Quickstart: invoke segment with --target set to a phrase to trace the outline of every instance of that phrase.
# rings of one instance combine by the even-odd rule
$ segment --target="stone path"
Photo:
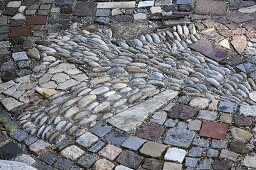
[[[17,166],[24,169],[93,169],[97,170],[110,169],[120,170],[137,169],[161,169],[165,170],[198,169],[256,169],[256,131],[255,127],[256,97],[256,38],[255,34],[256,10],[254,1],[235,1],[189,0],[163,1],[89,2],[70,0],[25,0],[21,1],[0,1],[0,31],[1,35],[0,54],[1,71],[0,76],[0,128],[0,149],[1,167],[8,169]],[[88,24],[92,22],[103,25]],[[128,25],[130,31],[125,30]]]

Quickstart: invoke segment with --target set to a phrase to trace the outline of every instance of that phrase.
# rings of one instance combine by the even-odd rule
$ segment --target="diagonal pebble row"
[[[242,72],[238,73],[232,68],[228,66],[222,66],[210,59],[206,58],[200,54],[190,50],[188,46],[199,39],[193,24],[187,26],[174,26],[172,29],[156,33],[143,35],[137,38],[124,42],[117,42],[111,41],[112,33],[110,29],[100,30],[93,34],[85,31],[81,34],[73,32],[66,32],[62,34],[54,34],[49,36],[49,46],[37,45],[37,48],[40,52],[43,58],[43,63],[33,69],[34,73],[30,76],[19,78],[14,81],[3,83],[1,87],[3,96],[1,102],[9,111],[23,104],[25,111],[18,115],[17,118],[24,129],[30,133],[39,136],[43,139],[52,143],[66,137],[66,134],[77,137],[86,132],[88,127],[95,125],[96,120],[104,120],[148,98],[157,94],[165,89],[170,89],[188,94],[193,94],[199,96],[205,96],[212,101],[220,96],[240,103],[246,100],[250,91],[255,90],[255,83]],[[28,103],[33,103],[29,106],[28,107]],[[34,92],[37,91],[40,95]]]

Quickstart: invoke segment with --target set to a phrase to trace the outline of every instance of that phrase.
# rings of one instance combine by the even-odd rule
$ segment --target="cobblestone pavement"
[[[21,1],[0,1],[0,104],[0,154],[0,169],[38,169],[46,170],[50,169],[73,170],[84,169],[107,170],[127,170],[131,169],[168,170],[195,169],[239,170],[256,169],[256,41],[256,1],[175,0],[108,2],[90,2],[70,0],[23,0]]]

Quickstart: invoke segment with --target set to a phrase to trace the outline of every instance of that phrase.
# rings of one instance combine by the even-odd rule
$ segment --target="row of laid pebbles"
[[[62,73],[62,77],[66,77],[65,82],[71,79],[78,82],[49,98],[47,102],[37,106],[37,111],[31,112],[32,106],[29,108],[18,118],[24,129],[50,142],[55,142],[61,140],[66,134],[77,137],[85,132],[89,127],[94,125],[98,119],[102,117],[106,118],[109,112],[114,114],[134,105],[137,103],[157,94],[165,89],[171,89],[185,92],[196,95],[203,95],[212,100],[216,97],[223,96],[229,99],[239,102],[245,101],[248,97],[248,93],[255,89],[255,82],[251,79],[247,79],[246,75],[242,73],[236,73],[233,68],[220,65],[214,61],[205,57],[199,53],[193,52],[187,47],[199,39],[193,24],[186,26],[175,26],[171,29],[166,31],[143,35],[131,40],[125,41],[121,41],[118,47],[110,41],[112,36],[111,30],[100,30],[93,34],[85,31],[81,34],[70,32],[66,32],[61,35],[57,34],[53,34],[48,37],[51,44],[50,46],[37,45],[37,49],[40,51],[43,58],[43,65],[48,66],[45,71],[37,73],[36,78],[41,78],[46,74],[53,76]],[[51,78],[46,82],[49,88],[49,81],[53,85],[58,87],[62,80]],[[71,65],[60,60],[68,61],[76,64]],[[38,84],[44,86],[44,82]]]

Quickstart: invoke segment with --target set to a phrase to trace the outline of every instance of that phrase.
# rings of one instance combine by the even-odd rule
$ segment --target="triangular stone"
[[[237,52],[241,55],[245,49],[247,45],[247,43],[246,36],[242,35],[240,36],[234,36],[232,41],[231,42],[231,43]]]

